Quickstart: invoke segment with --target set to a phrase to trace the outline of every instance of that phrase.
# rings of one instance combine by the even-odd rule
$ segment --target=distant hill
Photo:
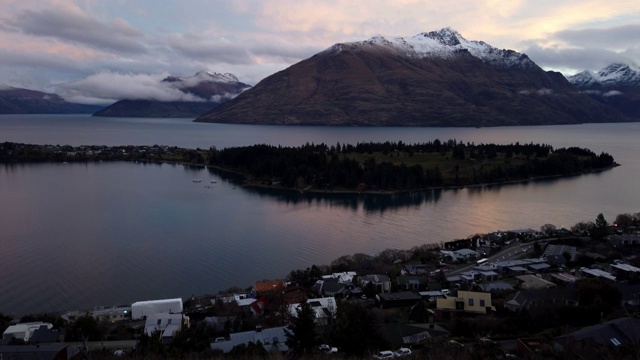
[[[79,104],[68,102],[56,94],[20,88],[8,87],[10,88],[0,88],[0,114],[89,114],[98,111],[102,106]]]
[[[615,108],[626,115],[640,121],[640,69],[635,68],[625,64],[612,64],[595,73],[586,70],[573,76],[568,77],[568,80],[580,90],[594,99],[611,106]]]
[[[232,74],[227,73],[223,74],[203,71],[196,73],[193,77],[183,78],[170,76],[158,83],[158,87],[163,86],[177,90],[185,96],[194,99],[194,101],[162,101],[154,99],[127,99],[121,100],[95,113],[94,116],[120,117],[190,117],[194,118],[207,112],[224,102],[236,96],[250,86],[241,82]]]
[[[201,122],[261,124],[363,126],[485,126],[571,124],[587,122],[611,122],[628,120],[625,116],[606,105],[578,92],[560,73],[544,71],[525,55],[511,50],[500,50],[481,41],[468,41],[454,30],[446,28],[441,30],[423,33],[407,38],[377,36],[365,41],[337,44],[311,57],[266,78],[253,87],[195,120]]]

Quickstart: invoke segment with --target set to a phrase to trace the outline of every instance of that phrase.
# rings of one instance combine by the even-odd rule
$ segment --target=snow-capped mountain
[[[193,76],[184,78],[180,77],[170,76],[164,79],[163,81],[168,82],[197,83],[205,81],[209,82],[228,83],[236,83],[240,82],[238,78],[233,74],[229,73],[221,73],[206,71],[199,71]]]
[[[511,67],[536,67],[538,66],[525,55],[511,50],[498,49],[482,41],[471,41],[466,39],[458,32],[450,28],[444,28],[438,31],[425,32],[409,37],[388,37],[377,35],[365,41],[336,44],[324,51],[325,54],[336,54],[345,49],[356,50],[366,47],[375,47],[388,50],[402,56],[416,59],[434,57],[449,59],[467,53],[485,62],[495,65],[501,65]]]
[[[621,88],[640,88],[640,69],[631,66],[626,64],[615,63],[606,67],[595,73],[586,70],[570,77],[566,78],[579,89],[584,90],[595,90],[599,88],[611,90],[621,90]]]
[[[264,79],[253,87],[195,120],[205,122],[260,124],[363,126],[485,126],[563,124],[621,121],[625,117],[615,110],[577,91],[560,73],[544,71],[525,55],[511,50],[501,50],[481,41],[469,41],[450,27],[436,31],[425,32],[409,37],[387,37],[379,35],[363,41],[339,43]]]
[[[594,73],[586,70],[577,74],[567,78],[575,87],[592,97],[593,99],[617,109],[624,114],[633,118],[640,119],[640,69],[626,64],[614,63]]]

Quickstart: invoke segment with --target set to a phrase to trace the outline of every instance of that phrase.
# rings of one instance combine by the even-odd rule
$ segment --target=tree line
[[[208,164],[246,174],[249,183],[290,188],[311,188],[319,190],[395,191],[424,189],[436,187],[463,186],[528,179],[535,177],[564,176],[609,168],[616,165],[612,156],[604,152],[598,155],[588,149],[573,147],[556,149],[544,144],[512,144],[506,145],[465,143],[451,140],[445,142],[435,141],[419,144],[406,144],[402,142],[364,143],[329,146],[325,144],[308,144],[298,147],[287,147],[267,145],[258,145],[220,149],[210,148],[207,155]]]

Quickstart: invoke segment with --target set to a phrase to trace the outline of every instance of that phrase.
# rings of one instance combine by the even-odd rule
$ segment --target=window
[[[468,305],[470,306],[474,306],[474,299],[468,299]]]
[[[161,321],[163,320],[159,319],[157,321],[157,325],[161,325]]]
[[[481,299],[479,300],[480,304],[481,307],[485,307],[485,300],[483,299]]]
[[[167,324],[170,325],[172,321],[172,319],[168,319]]]

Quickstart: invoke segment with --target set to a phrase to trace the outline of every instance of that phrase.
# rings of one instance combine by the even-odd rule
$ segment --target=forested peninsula
[[[5,142],[0,145],[0,163],[33,162],[139,161],[180,163],[215,167],[222,170],[241,174],[243,185],[268,187],[300,191],[389,192],[422,190],[434,188],[461,187],[522,181],[539,178],[569,176],[605,170],[618,166],[611,155],[603,152],[598,155],[589,149],[573,147],[555,149],[547,144],[510,144],[506,145],[465,143],[454,140],[443,141],[435,140],[430,142],[415,144],[406,144],[402,142],[364,143],[340,145],[308,144],[298,147],[288,147],[264,145],[225,148],[193,149],[165,146],[89,146],[31,145]]]

